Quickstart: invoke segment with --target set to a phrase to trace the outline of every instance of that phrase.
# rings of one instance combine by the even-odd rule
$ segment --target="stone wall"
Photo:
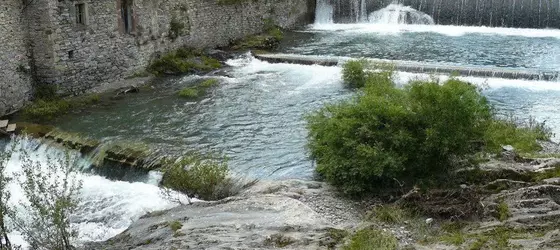
[[[0,115],[13,112],[21,107],[30,94],[31,88],[31,81],[27,51],[27,42],[21,10],[23,8],[21,0],[5,0],[0,2],[0,102]]]
[[[298,25],[311,22],[314,13],[312,0],[248,0],[238,4],[228,5],[218,4],[217,0],[124,0],[35,0],[27,9],[25,14],[30,20],[29,29],[33,35],[31,45],[37,77],[43,83],[56,84],[67,93],[80,94],[102,84],[109,85],[126,77],[143,70],[156,55],[183,46],[203,48],[225,45],[232,41],[262,31],[265,19],[270,19],[280,26],[286,28],[292,28]],[[132,25],[128,33],[121,12],[122,1],[130,1],[131,13],[129,21]],[[83,25],[77,22],[77,14],[80,10],[79,4],[83,4],[86,18]]]

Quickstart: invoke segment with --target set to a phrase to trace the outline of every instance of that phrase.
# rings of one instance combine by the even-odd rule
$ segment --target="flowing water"
[[[89,173],[90,164],[87,159],[79,159],[76,163],[80,171],[75,178],[83,183],[80,196],[81,204],[75,216],[71,218],[73,227],[79,229],[79,242],[105,240],[123,231],[134,221],[148,212],[156,211],[173,207],[177,204],[167,200],[160,189],[156,186],[161,176],[155,172],[148,175],[145,182],[112,181],[100,176]],[[10,142],[0,141],[0,149],[16,147],[7,164],[6,170],[7,174],[12,176],[21,172],[22,156],[27,154],[30,159],[41,163],[41,168],[46,168],[47,163],[59,164],[59,160],[65,158],[65,153],[58,148],[41,142],[35,139],[19,138],[19,140]],[[22,190],[17,181],[13,180],[9,187],[11,193],[10,204],[15,207],[26,200]],[[13,243],[26,246],[18,233],[14,232],[11,236]],[[25,218],[25,210],[17,209],[17,213]],[[62,173],[55,173],[56,177]],[[77,157],[75,154],[70,157]]]
[[[218,151],[228,156],[231,170],[246,176],[263,179],[313,178],[313,163],[307,156],[305,148],[306,138],[305,115],[325,104],[349,98],[353,92],[344,88],[341,81],[341,68],[312,65],[272,64],[244,55],[228,62],[228,67],[217,76],[188,76],[161,80],[150,89],[128,96],[109,107],[96,107],[83,114],[70,115],[55,123],[63,129],[83,133],[98,139],[142,141],[157,151],[178,155],[191,150]],[[280,49],[284,53],[393,59],[457,65],[527,68],[547,72],[560,70],[560,30],[542,29],[521,29],[427,25],[431,22],[424,14],[402,5],[391,6],[378,12],[368,13],[362,8],[349,14],[356,23],[334,24],[336,8],[324,1],[318,1],[317,23],[301,31],[288,34]],[[122,231],[133,221],[146,212],[175,206],[162,197],[157,186],[158,176],[155,172],[144,178],[125,181],[110,180],[90,173],[86,169],[78,177],[84,181],[83,200],[88,204],[76,217],[76,224],[83,230],[82,240],[103,240]],[[467,77],[462,78],[485,88],[483,92],[502,114],[512,114],[522,119],[535,118],[540,121],[546,120],[556,134],[560,136],[560,82],[533,81]],[[221,83],[198,101],[189,101],[178,97],[175,92],[210,77],[218,78]],[[38,159],[44,159],[47,154],[56,154],[56,150],[27,139],[20,145]],[[397,72],[398,83],[405,84],[409,79],[434,77],[426,75]],[[12,157],[8,168],[13,172],[19,169],[17,158]],[[364,7],[365,1],[353,1],[353,5]],[[410,23],[420,23],[420,25],[404,25]],[[13,199],[22,199],[20,194]]]

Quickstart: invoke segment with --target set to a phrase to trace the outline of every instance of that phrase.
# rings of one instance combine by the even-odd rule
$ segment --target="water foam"
[[[368,19],[370,23],[381,24],[402,25],[411,24],[432,25],[435,23],[432,17],[425,13],[417,10],[411,7],[393,3],[382,9],[375,11],[370,14]]]
[[[334,31],[341,32],[362,33],[366,34],[371,33],[376,33],[397,35],[401,33],[409,32],[418,33],[437,33],[449,36],[462,36],[468,34],[482,34],[508,36],[533,37],[545,37],[560,38],[560,29],[539,29],[517,28],[505,28],[477,26],[420,25],[379,24],[361,23],[349,24],[323,24],[319,23],[310,25],[308,32],[330,32]]]
[[[167,200],[161,191],[157,186],[145,183],[132,183],[120,181],[112,181],[100,176],[84,173],[78,173],[76,177],[84,183],[80,196],[82,203],[79,210],[72,219],[72,225],[78,228],[80,234],[77,241],[81,242],[106,240],[122,232],[141,216],[149,212],[171,208],[178,204]],[[55,159],[63,156],[63,152],[57,148],[45,144],[37,140],[26,138],[20,138],[15,146],[22,151],[16,151],[9,160],[6,171],[11,174],[21,171],[20,155],[25,152],[34,160],[44,164],[48,163],[48,158]],[[9,187],[12,194],[9,204],[16,205],[27,201],[21,188],[17,183],[12,182]],[[14,239],[14,244],[25,245],[18,233],[14,231],[11,235]],[[79,167],[87,168],[90,164],[82,158],[79,162]],[[149,182],[155,183],[160,176],[156,173],[152,173]],[[25,216],[25,211],[17,210],[20,215]],[[11,147],[11,141],[7,147]]]

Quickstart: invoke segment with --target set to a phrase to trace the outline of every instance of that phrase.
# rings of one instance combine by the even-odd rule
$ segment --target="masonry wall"
[[[219,5],[216,0],[133,0],[132,33],[125,32],[121,11],[121,0],[36,0],[25,12],[30,21],[29,29],[33,37],[30,47],[33,53],[37,79],[44,83],[58,85],[68,93],[79,94],[102,84],[111,84],[144,69],[156,55],[183,46],[203,48],[226,45],[232,41],[262,31],[264,24],[263,19],[271,19],[277,24],[285,28],[292,28],[298,25],[311,22],[314,12],[314,0],[248,0],[240,4],[228,5]],[[76,23],[76,4],[85,4],[87,16],[85,25]],[[172,22],[182,27],[178,37],[170,36]]]
[[[15,111],[21,107],[30,94],[31,88],[31,75],[29,71],[29,63],[27,53],[27,42],[23,19],[21,15],[22,4],[22,0],[5,0],[0,2],[0,115],[10,113]]]

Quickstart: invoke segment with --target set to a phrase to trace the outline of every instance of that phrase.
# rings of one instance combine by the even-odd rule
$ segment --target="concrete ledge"
[[[560,72],[554,71],[547,72],[528,69],[520,69],[493,67],[475,66],[460,66],[440,64],[427,63],[407,61],[392,60],[374,59],[366,59],[376,64],[387,64],[392,66],[395,70],[399,71],[415,73],[438,74],[454,74],[462,76],[489,77],[494,78],[517,79],[533,80],[554,81],[559,79]],[[258,54],[253,54],[255,58],[272,63],[287,63],[309,65],[336,66],[353,58],[345,57],[317,56],[308,56],[289,54]]]

